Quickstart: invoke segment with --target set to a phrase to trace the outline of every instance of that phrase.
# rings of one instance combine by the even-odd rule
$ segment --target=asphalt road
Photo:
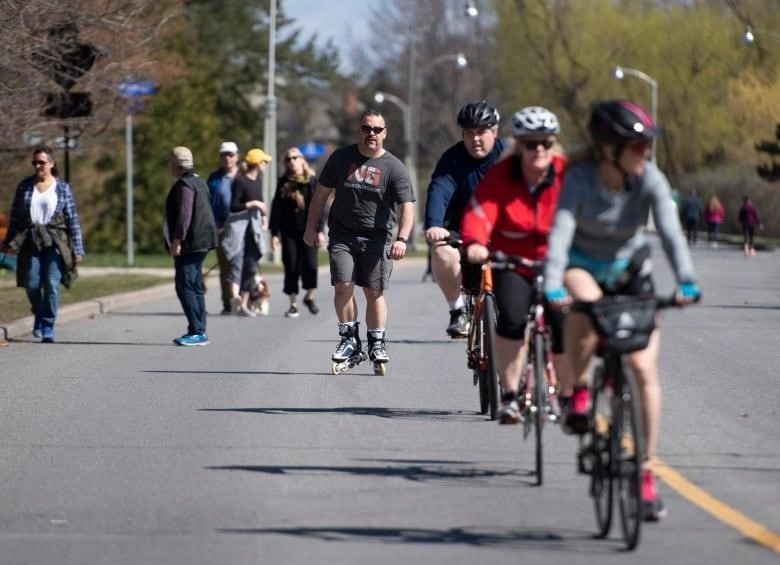
[[[209,318],[209,347],[176,348],[170,340],[184,332],[184,318],[171,291],[113,305],[108,312],[60,324],[55,345],[41,345],[27,335],[0,349],[0,562],[4,564],[183,564],[244,563],[337,564],[614,563],[692,563],[753,565],[778,562],[780,522],[780,455],[777,368],[780,364],[780,256],[767,252],[747,260],[736,249],[694,249],[705,297],[698,307],[664,313],[662,365],[664,400],[660,490],[670,511],[667,520],[644,527],[639,550],[626,555],[617,536],[598,540],[585,477],[575,473],[576,440],[551,427],[546,434],[546,483],[533,487],[533,443],[523,441],[520,428],[496,425],[477,414],[477,394],[465,365],[464,343],[445,338],[446,308],[434,283],[421,281],[424,262],[397,262],[388,296],[391,363],[386,377],[375,377],[367,364],[340,376],[331,376],[329,359],[338,339],[326,276],[317,292],[323,314],[287,320],[279,276],[272,276],[271,316],[256,319],[216,316]],[[208,293],[209,310],[219,312],[217,292]],[[671,290],[668,275],[660,274],[659,288]]]

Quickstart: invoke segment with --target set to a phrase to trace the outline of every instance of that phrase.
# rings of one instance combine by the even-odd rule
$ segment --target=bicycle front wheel
[[[495,297],[491,294],[486,294],[484,298],[482,315],[483,335],[483,355],[484,355],[486,378],[488,387],[489,405],[491,420],[495,420],[497,415],[499,395],[498,371],[496,367],[496,360],[494,348],[497,321],[495,305]]]
[[[633,550],[638,545],[643,517],[643,509],[641,495],[641,468],[644,456],[643,428],[638,390],[633,373],[624,359],[622,365],[623,378],[620,393],[615,395],[613,401],[614,420],[613,435],[613,454],[616,462],[615,471],[618,487],[618,496],[623,534],[628,549]]]
[[[535,441],[536,445],[535,458],[536,485],[542,485],[543,481],[543,441],[542,441],[544,425],[547,415],[546,407],[547,387],[545,349],[544,336],[535,331],[533,341],[533,357],[534,379],[533,400],[535,408],[534,413]]]
[[[590,438],[589,455],[591,462],[591,477],[590,494],[594,502],[594,507],[599,537],[607,537],[611,527],[613,507],[613,485],[610,464],[610,431],[612,427],[612,403],[611,399],[613,395],[611,385],[604,385],[604,366],[599,364],[594,372],[592,389],[590,427],[589,434]]]
[[[487,414],[490,408],[489,402],[490,396],[484,350],[485,339],[484,324],[481,315],[474,320],[473,325],[470,329],[469,342],[471,350],[469,354],[473,360],[473,369],[475,377],[475,383],[478,387],[480,407],[480,414]]]

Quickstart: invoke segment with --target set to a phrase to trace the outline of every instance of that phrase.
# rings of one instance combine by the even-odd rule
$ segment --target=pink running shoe
[[[641,495],[643,506],[644,520],[652,522],[658,521],[666,516],[667,511],[661,499],[656,492],[654,474],[647,469],[642,471],[642,476]]]

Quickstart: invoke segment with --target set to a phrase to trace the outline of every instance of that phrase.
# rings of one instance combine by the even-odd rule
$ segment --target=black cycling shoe
[[[453,338],[464,338],[468,336],[469,326],[469,320],[466,311],[463,309],[450,310],[450,323],[446,330],[449,336]]]

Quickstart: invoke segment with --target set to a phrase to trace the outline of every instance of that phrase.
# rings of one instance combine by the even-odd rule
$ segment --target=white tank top
[[[56,189],[56,179],[43,191],[35,189],[33,191],[30,208],[31,219],[34,224],[48,224],[53,218],[58,201]]]

